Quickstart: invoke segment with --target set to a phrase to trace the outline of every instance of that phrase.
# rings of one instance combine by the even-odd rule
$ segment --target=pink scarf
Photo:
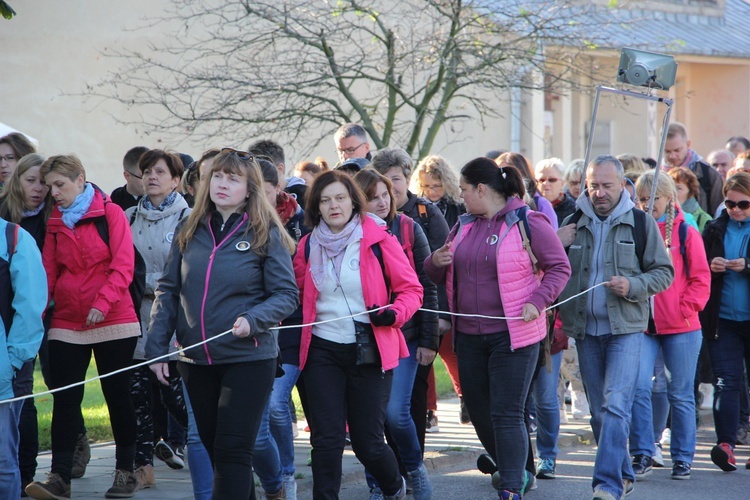
[[[336,276],[340,276],[341,267],[346,249],[352,243],[362,239],[363,233],[360,216],[356,213],[341,232],[333,233],[322,218],[319,225],[315,227],[310,236],[310,267],[314,284],[320,290],[327,278],[325,267],[328,259],[333,261]]]

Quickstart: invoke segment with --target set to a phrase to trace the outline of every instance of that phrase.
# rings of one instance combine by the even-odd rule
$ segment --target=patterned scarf
[[[36,209],[28,210],[22,210],[22,216],[23,218],[32,217],[38,214],[44,209],[46,202],[43,201]]]
[[[177,191],[173,191],[162,201],[158,207],[155,207],[148,196],[144,196],[142,199],[142,208],[146,210],[152,210],[163,211],[172,205],[176,199],[177,195]]]
[[[310,266],[313,282],[319,291],[325,283],[327,278],[326,267],[326,261],[330,259],[333,263],[336,276],[340,276],[342,263],[346,249],[352,243],[362,239],[363,233],[360,217],[357,213],[346,225],[343,230],[334,234],[322,219],[319,224],[312,232],[310,236]]]
[[[58,207],[62,213],[62,221],[69,229],[73,229],[75,225],[86,213],[90,207],[95,193],[93,186],[88,181],[85,185],[84,191],[76,197],[73,203],[67,208]]]

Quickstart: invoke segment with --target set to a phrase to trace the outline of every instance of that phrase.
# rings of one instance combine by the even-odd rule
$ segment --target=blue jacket
[[[9,280],[5,278],[0,279],[0,295],[3,299],[13,297],[10,302],[13,311],[11,324],[6,324],[6,320],[0,320],[0,400],[14,397],[14,386],[16,375],[25,363],[35,358],[41,343],[44,332],[42,318],[47,302],[47,287],[46,274],[42,263],[41,254],[33,237],[25,229],[19,228],[14,254],[9,265],[8,244],[6,237],[6,227],[8,223],[0,218],[0,271],[4,277],[10,276]]]

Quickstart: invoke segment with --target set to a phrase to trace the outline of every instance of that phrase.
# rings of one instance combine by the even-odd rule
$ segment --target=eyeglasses
[[[239,158],[244,161],[252,161],[256,158],[254,155],[248,152],[231,148],[222,148],[219,153],[224,153],[235,154]]]
[[[540,183],[555,183],[559,181],[561,179],[557,178],[540,178],[536,180]]]
[[[649,203],[650,199],[650,197],[641,197],[636,199],[642,205],[646,205]],[[654,199],[654,202],[656,202],[660,200],[662,198],[658,196],[657,195]]]
[[[127,171],[128,175],[134,177],[138,179],[142,179],[144,177],[141,175],[139,175],[133,172]]]
[[[16,156],[12,154],[8,154],[10,155],[0,156],[0,161],[4,161],[9,162],[16,160]]]
[[[730,166],[731,164],[728,162],[713,162],[715,163],[711,163],[711,165],[713,168],[726,167]]]
[[[580,180],[578,181],[568,181],[568,185],[571,186],[580,186],[582,182]]]
[[[437,184],[439,185],[420,185],[422,191],[437,191],[443,189],[443,185],[441,184]]]
[[[728,199],[723,202],[728,210],[731,210],[737,208],[740,210],[748,210],[750,207],[750,201],[744,200],[737,202]]]
[[[345,148],[337,148],[338,153],[341,154],[345,154],[350,155],[354,154],[357,150],[365,144],[366,144],[366,141],[361,143],[355,147]]]

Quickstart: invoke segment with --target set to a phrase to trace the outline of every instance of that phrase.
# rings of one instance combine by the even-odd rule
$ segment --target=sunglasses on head
[[[231,148],[222,148],[219,153],[224,153],[235,154],[239,158],[244,161],[250,161],[254,160],[255,156],[249,152],[238,150]]]
[[[746,210],[750,208],[750,201],[746,200],[738,201],[740,202],[735,202],[731,200],[725,200],[724,203],[727,209],[731,210],[735,208],[739,208],[741,210]]]

